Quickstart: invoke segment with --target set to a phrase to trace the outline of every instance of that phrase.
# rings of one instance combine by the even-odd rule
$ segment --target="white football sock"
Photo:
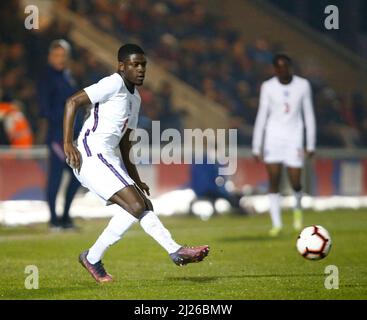
[[[163,225],[157,216],[153,211],[145,211],[143,218],[140,219],[140,224],[145,232],[153,238],[170,254],[176,252],[181,246],[176,243],[172,238],[170,233]]]
[[[92,264],[94,264],[102,259],[103,256],[108,247],[112,245],[121,239],[122,235],[130,228],[132,224],[138,221],[137,219],[126,211],[121,209],[123,211],[114,215],[107,226],[97,240],[94,245],[90,248],[87,256],[87,260]]]
[[[302,208],[301,202],[302,200],[303,192],[301,191],[296,191],[298,192],[294,192],[295,197],[296,201],[295,205],[295,209],[297,209],[301,210]]]
[[[270,214],[272,222],[273,227],[277,228],[281,228],[282,226],[281,216],[280,199],[280,194],[278,193],[271,193],[269,194],[270,208]]]

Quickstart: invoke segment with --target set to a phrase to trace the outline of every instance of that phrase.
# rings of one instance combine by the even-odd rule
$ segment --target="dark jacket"
[[[38,89],[39,115],[42,118],[46,118],[48,121],[47,144],[54,142],[62,143],[63,137],[63,123],[64,107],[67,99],[77,91],[76,84],[69,71],[67,70],[59,71],[48,65],[42,74],[38,82]],[[79,113],[76,118],[74,129],[74,140],[77,136],[82,126],[83,120],[83,114]]]

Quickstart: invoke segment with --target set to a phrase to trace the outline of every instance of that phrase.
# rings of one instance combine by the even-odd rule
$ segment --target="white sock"
[[[94,245],[90,248],[87,257],[87,259],[92,265],[101,260],[106,250],[112,245],[121,239],[122,235],[130,228],[132,224],[138,221],[137,219],[126,211],[122,210],[123,211],[114,215],[107,226],[97,240]]]
[[[294,193],[296,201],[295,205],[295,209],[297,209],[301,210],[302,208],[301,202],[303,194],[304,193],[301,190]]]
[[[281,216],[280,199],[280,194],[278,193],[271,193],[269,194],[270,206],[270,214],[272,222],[273,227],[277,228],[281,228],[282,226]]]
[[[176,252],[181,246],[176,243],[172,238],[170,233],[163,225],[157,216],[153,211],[146,211],[144,216],[140,220],[140,224],[145,232],[153,238],[170,254]]]

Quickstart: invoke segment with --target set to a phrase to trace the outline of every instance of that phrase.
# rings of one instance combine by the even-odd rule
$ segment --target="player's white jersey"
[[[98,153],[103,153],[113,151],[118,147],[121,139],[128,128],[133,129],[137,128],[139,110],[140,110],[141,99],[136,87],[133,95],[128,91],[122,78],[117,72],[111,75],[102,79],[98,82],[84,89],[93,105],[90,115],[84,124],[78,139],[78,148],[82,151],[89,157]]]
[[[313,109],[311,88],[309,82],[305,79],[297,76],[293,76],[292,80],[288,85],[281,84],[276,76],[264,82],[261,87],[260,96],[259,107],[256,119],[252,144],[252,152],[258,156],[261,152],[262,142],[265,134],[264,145],[269,147],[273,144],[280,145],[290,145],[300,149],[303,147],[303,138],[304,124],[306,128],[306,149],[312,152],[315,148],[315,140],[316,130],[314,113]]]

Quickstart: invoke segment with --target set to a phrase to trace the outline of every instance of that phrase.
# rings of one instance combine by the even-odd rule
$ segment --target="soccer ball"
[[[300,254],[305,258],[311,260],[319,260],[325,258],[328,254],[330,250],[332,243],[331,238],[328,232],[324,227],[318,225],[315,225],[304,228],[300,234],[297,240],[297,249]]]

